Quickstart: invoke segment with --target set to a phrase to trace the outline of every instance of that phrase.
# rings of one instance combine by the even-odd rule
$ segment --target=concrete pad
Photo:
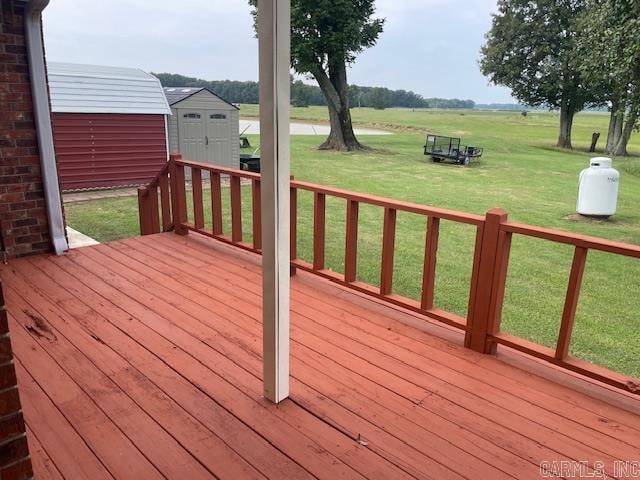
[[[72,249],[95,245],[99,245],[99,242],[88,236],[72,228],[67,226],[66,230],[69,244],[69,248]]]
[[[328,136],[330,132],[330,126],[326,125],[307,123],[300,123],[294,122],[290,124],[290,135],[311,135]],[[260,123],[258,120],[242,119],[240,121],[240,132],[244,132],[246,134],[254,134],[256,135],[260,133]],[[393,133],[387,131],[381,130],[358,128],[354,129],[355,134],[360,136],[377,135],[392,135]]]

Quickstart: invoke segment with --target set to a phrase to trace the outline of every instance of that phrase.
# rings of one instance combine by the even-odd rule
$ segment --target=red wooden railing
[[[292,180],[291,185],[291,268],[307,271],[381,300],[416,312],[465,332],[465,346],[483,353],[492,354],[500,344],[616,387],[635,393],[640,393],[640,385],[636,380],[570,356],[569,348],[580,288],[588,250],[597,250],[640,259],[640,247],[606,240],[509,222],[505,211],[495,208],[483,216],[431,207]],[[245,250],[261,254],[261,230],[260,175],[253,173],[184,160],[178,155],[172,155],[170,161],[149,185],[138,189],[141,233],[145,235],[174,230],[181,235],[193,231]],[[576,246],[556,350],[501,332],[500,328],[511,242],[514,233]],[[446,220],[472,226],[476,233],[467,318],[437,308],[433,305],[440,220]],[[404,212],[424,217],[426,233],[422,279],[421,300],[417,301],[394,293],[393,282],[397,212]],[[359,281],[357,273],[359,210],[361,204],[379,207],[384,210],[380,283],[378,287]],[[325,264],[326,200],[327,196],[346,200],[346,222],[344,274],[327,269]],[[313,222],[313,258],[311,264],[298,258],[297,245],[298,191],[312,192],[314,199]],[[252,186],[252,243],[244,243],[241,190],[243,181]],[[222,178],[229,183],[231,223],[230,235],[223,231]],[[211,228],[205,228],[203,196],[203,172],[208,172],[211,192]],[[192,211],[188,222],[186,168],[191,172]]]

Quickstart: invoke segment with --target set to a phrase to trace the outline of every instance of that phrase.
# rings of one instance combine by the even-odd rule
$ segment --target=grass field
[[[346,154],[316,151],[321,138],[300,136],[292,138],[292,173],[298,179],[420,203],[481,214],[493,207],[504,207],[512,220],[640,244],[640,158],[616,159],[614,165],[622,171],[618,214],[610,221],[583,220],[574,216],[578,173],[589,164],[587,149],[593,131],[607,132],[606,114],[580,113],[574,125],[574,152],[561,151],[553,147],[557,132],[557,114],[533,111],[526,118],[517,113],[455,111],[354,109],[353,115],[356,125],[390,129],[395,135],[360,138],[374,150],[361,153]],[[572,344],[573,355],[636,377],[640,377],[640,262],[597,253],[590,253]],[[555,345],[573,249],[540,240],[514,238],[504,311],[503,330],[549,346]],[[436,306],[465,316],[466,312],[474,234],[472,228],[443,222],[438,260]],[[137,234],[137,205],[134,197],[67,205],[66,213],[69,225],[103,242]],[[419,298],[425,225],[423,218],[399,214],[394,290],[412,298]],[[426,131],[463,137],[465,142],[486,148],[482,160],[468,168],[430,163],[421,151]],[[375,285],[379,283],[382,213],[379,209],[363,207],[360,214],[359,279]],[[327,263],[334,271],[342,271],[344,247],[344,202],[328,200]],[[312,196],[300,195],[300,257],[311,260]],[[293,109],[292,118],[303,121],[326,121],[326,111],[321,108]],[[633,137],[630,151],[640,155],[640,135]],[[243,116],[256,116],[258,107],[248,106],[242,108]],[[245,215],[246,232],[250,232],[249,215]],[[250,203],[249,191],[244,192],[245,205]]]

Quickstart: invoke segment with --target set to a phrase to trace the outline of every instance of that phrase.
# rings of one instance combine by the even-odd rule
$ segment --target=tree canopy
[[[582,78],[596,91],[602,102],[607,102],[611,107],[611,116],[606,149],[607,153],[615,155],[626,155],[628,142],[633,130],[638,128],[638,120],[640,116],[640,3],[636,0],[588,0],[587,9],[581,18],[578,39],[578,54],[580,58],[580,70]]]
[[[498,13],[493,16],[492,26],[486,37],[486,42],[481,51],[480,69],[493,83],[509,87],[517,99],[525,104],[535,106],[543,105],[552,108],[558,108],[561,112],[561,124],[558,146],[571,148],[571,129],[574,115],[593,100],[593,93],[584,86],[580,72],[576,38],[580,16],[586,7],[586,0],[498,0]]]
[[[375,18],[375,0],[291,0],[291,64],[295,72],[315,78],[325,97],[330,114],[331,132],[328,139],[321,147],[327,149],[352,150],[363,148],[354,135],[351,121],[347,77],[347,67],[354,62],[358,54],[374,45],[383,30],[384,19]],[[258,0],[248,0],[254,8],[254,15],[257,14]]]

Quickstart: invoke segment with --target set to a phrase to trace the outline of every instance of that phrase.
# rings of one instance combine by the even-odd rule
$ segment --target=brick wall
[[[0,279],[0,478],[4,480],[25,480],[33,477],[32,468],[27,442],[25,425],[22,413],[8,328],[8,321],[2,293],[2,282]]]
[[[25,45],[24,28],[24,7],[15,0],[0,0],[0,236],[2,240],[0,248],[5,250],[9,257],[17,257],[31,254],[48,252],[51,248],[41,174],[39,153],[34,120],[30,81]]]

